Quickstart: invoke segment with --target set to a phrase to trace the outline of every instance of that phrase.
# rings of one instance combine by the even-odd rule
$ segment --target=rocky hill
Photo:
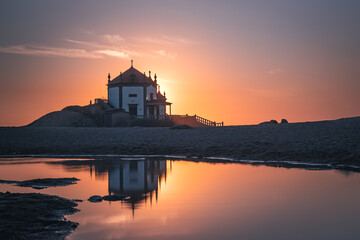
[[[70,106],[66,107],[60,111],[51,112],[41,117],[28,125],[32,127],[99,127],[103,125],[103,117],[106,107],[101,104],[97,103],[92,105],[82,106]]]

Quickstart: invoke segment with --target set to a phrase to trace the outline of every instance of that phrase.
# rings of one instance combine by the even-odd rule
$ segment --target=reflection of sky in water
[[[358,223],[360,219],[360,208],[358,204],[360,197],[360,174],[343,172],[333,170],[323,171],[314,171],[233,164],[213,164],[182,161],[156,160],[120,161],[116,159],[96,160],[28,159],[17,161],[24,164],[7,164],[14,161],[0,160],[0,178],[8,180],[20,180],[44,177],[76,177],[82,179],[76,185],[38,190],[0,184],[0,191],[23,192],[38,192],[58,195],[72,199],[86,199],[93,195],[127,194],[133,197],[130,201],[92,203],[85,201],[79,204],[80,212],[66,218],[80,223],[79,228],[71,235],[70,239],[268,239],[359,239]]]

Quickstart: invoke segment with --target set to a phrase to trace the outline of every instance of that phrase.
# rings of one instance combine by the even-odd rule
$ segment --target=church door
[[[137,113],[137,104],[129,104],[129,111],[130,115],[135,115],[136,117]]]

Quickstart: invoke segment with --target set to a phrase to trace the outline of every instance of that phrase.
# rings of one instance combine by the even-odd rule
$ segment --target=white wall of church
[[[119,182],[120,174],[120,165],[115,168],[111,168],[111,170],[109,172],[109,178],[108,176],[109,182],[109,186],[110,190],[116,192],[116,191],[120,191],[120,180]]]
[[[129,104],[137,104],[138,109],[137,110],[137,115],[144,115],[144,88],[141,86],[126,86],[122,87],[122,106],[124,110],[128,112],[129,110]]]
[[[146,95],[146,99],[149,100],[150,100],[150,96],[152,92],[153,95],[153,99],[156,99],[156,87],[155,87],[151,85],[147,87]]]
[[[136,161],[136,163],[131,163],[127,162],[123,164],[123,179],[124,183],[123,188],[125,192],[128,191],[144,191],[145,175],[145,162],[143,161]],[[130,164],[135,164],[131,168]]]
[[[108,100],[110,105],[115,108],[118,109],[119,107],[119,88],[117,87],[113,87],[109,88],[109,98]]]

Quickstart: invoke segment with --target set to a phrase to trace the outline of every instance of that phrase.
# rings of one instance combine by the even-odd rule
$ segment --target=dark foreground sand
[[[143,128],[139,127],[125,128],[42,128],[38,127],[0,128],[0,155],[55,154],[136,154],[177,155],[207,157],[230,157],[239,159],[288,161],[296,161],[318,163],[326,163],[352,165],[360,166],[360,117],[351,118],[329,121],[271,125],[261,125],[195,128],[180,130],[171,130],[167,128]]]

